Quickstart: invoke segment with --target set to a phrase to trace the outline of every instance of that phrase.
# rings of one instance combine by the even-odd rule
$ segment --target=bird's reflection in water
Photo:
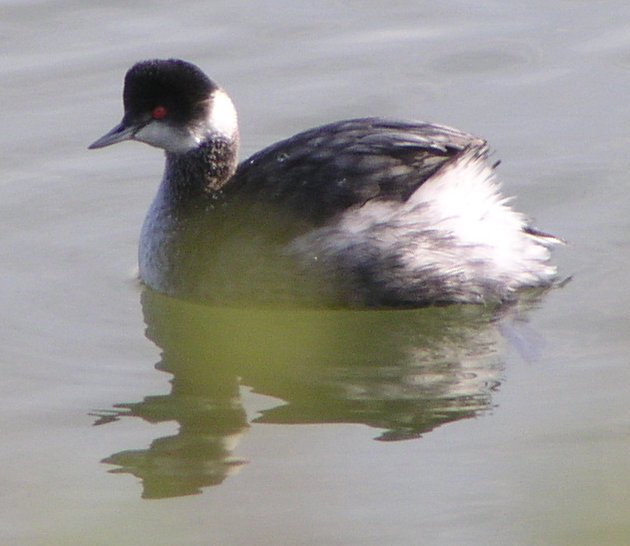
[[[111,472],[134,474],[142,480],[144,498],[160,498],[199,493],[202,487],[219,484],[245,462],[232,456],[233,449],[250,424],[240,397],[241,385],[279,400],[277,406],[263,411],[250,420],[255,423],[358,423],[378,428],[378,440],[401,440],[415,438],[443,424],[477,415],[492,406],[492,392],[501,383],[504,330],[523,320],[525,303],[505,309],[490,309],[479,306],[455,306],[408,310],[365,311],[347,310],[247,309],[205,307],[165,297],[147,289],[143,293],[142,302],[148,337],[163,351],[157,368],[172,375],[172,391],[166,395],[147,396],[140,402],[118,404],[113,411],[101,412],[97,425],[126,416],[136,416],[152,423],[175,421],[180,426],[177,435],[155,439],[148,449],[129,450],[113,454],[103,461],[118,467]]]

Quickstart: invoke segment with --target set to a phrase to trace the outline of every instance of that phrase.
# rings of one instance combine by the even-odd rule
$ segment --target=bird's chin
[[[180,154],[186,153],[199,147],[201,139],[189,131],[178,129],[164,123],[152,122],[139,129],[133,136],[133,139],[164,150],[171,153]]]

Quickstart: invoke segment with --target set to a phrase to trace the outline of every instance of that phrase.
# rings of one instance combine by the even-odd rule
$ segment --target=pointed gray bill
[[[124,121],[121,122],[107,133],[88,146],[88,149],[96,149],[101,148],[124,141],[133,139],[139,127],[126,125]]]

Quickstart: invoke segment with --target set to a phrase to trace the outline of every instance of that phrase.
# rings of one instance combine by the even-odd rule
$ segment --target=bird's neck
[[[176,206],[199,205],[220,195],[223,187],[236,170],[238,147],[238,136],[229,139],[222,137],[211,138],[195,149],[183,154],[167,152],[165,168],[161,191],[165,193],[169,202]]]

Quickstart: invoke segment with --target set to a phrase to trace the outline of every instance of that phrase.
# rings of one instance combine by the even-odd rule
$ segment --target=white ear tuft
[[[218,133],[232,139],[238,134],[238,126],[237,113],[233,103],[229,96],[222,89],[218,89],[211,94],[210,101],[208,119],[209,128],[214,132]]]

